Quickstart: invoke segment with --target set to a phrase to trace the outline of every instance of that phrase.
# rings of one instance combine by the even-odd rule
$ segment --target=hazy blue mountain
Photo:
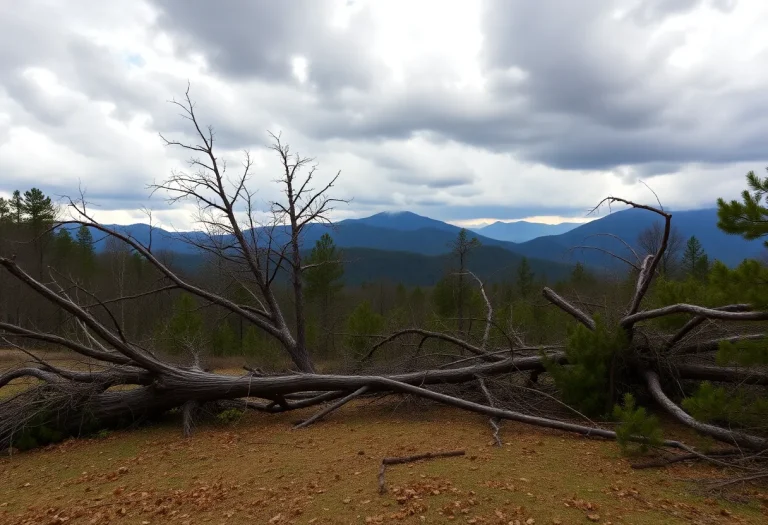
[[[168,231],[158,227],[151,227],[147,224],[139,223],[130,225],[105,225],[106,227],[130,236],[139,242],[151,247],[153,251],[168,251],[183,254],[193,254],[200,251],[186,240],[201,240],[206,236],[199,232],[182,232]],[[90,228],[96,251],[104,251],[107,247],[107,235],[96,229]],[[70,226],[69,228],[74,238],[78,226]]]
[[[457,231],[459,228],[441,221],[422,216],[408,211],[401,212],[382,212],[366,218],[354,219],[347,219],[338,223],[339,226],[351,223],[362,224],[375,227],[391,229],[401,231],[411,231],[423,229],[435,229],[452,232]]]
[[[475,232],[484,236],[494,239],[519,243],[525,242],[540,237],[550,235],[556,235],[568,232],[579,226],[577,223],[565,223],[553,225],[523,221],[511,222],[509,223],[498,221],[485,226],[471,229]]]
[[[476,234],[484,247],[495,248],[521,256],[570,265],[578,261],[593,267],[616,267],[615,260],[596,250],[574,248],[585,245],[610,250],[623,257],[634,257],[628,249],[612,237],[595,235],[606,233],[622,238],[636,249],[640,232],[662,218],[643,210],[628,209],[612,213],[557,235],[542,236],[522,243],[515,243],[491,238],[481,234]],[[407,252],[428,256],[444,255],[450,251],[449,243],[454,240],[460,228],[408,212],[378,214],[368,218],[344,220],[332,226],[316,224],[307,226],[302,247],[309,250],[324,233],[330,233],[340,248],[361,248],[386,252]],[[744,259],[757,256],[763,251],[762,241],[747,241],[737,236],[726,235],[717,228],[716,209],[673,212],[673,224],[686,240],[692,235],[698,237],[711,259],[718,259],[729,265],[736,265]],[[203,234],[169,232],[155,227],[152,231],[152,245],[154,250],[170,251],[182,254],[194,254],[198,249],[183,240],[186,238],[200,239]],[[127,226],[115,226],[145,244],[149,242],[150,230],[144,223]],[[279,229],[272,232],[279,243],[287,240],[287,230]],[[98,250],[104,249],[103,235],[94,230]],[[257,235],[264,236],[267,232],[260,230]]]
[[[391,251],[403,251],[429,255],[438,255],[450,252],[449,243],[455,239],[459,228],[443,223],[443,228],[397,229],[372,226],[361,220],[346,220],[331,226],[322,224],[311,224],[305,230],[303,238],[303,247],[311,247],[325,233],[329,233],[338,247],[355,247]],[[193,253],[199,250],[184,240],[187,238],[194,240],[204,238],[203,234],[196,232],[171,232],[155,227],[152,231],[152,249],[182,253]],[[145,223],[126,226],[108,226],[129,234],[142,243],[148,243],[150,238],[150,229]],[[501,247],[509,250],[513,248],[514,244],[477,235],[483,245]],[[98,252],[105,249],[104,235],[97,230],[92,230]],[[277,244],[286,242],[288,238],[286,230],[279,229],[272,232]],[[267,233],[262,229],[257,235],[264,237]]]
[[[657,221],[664,221],[660,216],[644,210],[630,209],[612,213],[560,235],[542,237],[516,245],[515,250],[530,257],[537,257],[554,261],[571,262],[580,261],[588,265],[613,267],[616,260],[596,250],[585,249],[569,250],[578,246],[591,246],[609,250],[623,257],[635,258],[631,251],[615,238],[596,235],[608,233],[623,239],[638,252],[639,250],[637,239],[642,231]],[[672,212],[672,224],[686,241],[691,236],[696,236],[711,259],[717,259],[730,266],[736,265],[745,259],[758,256],[764,250],[762,240],[748,241],[738,236],[728,235],[717,228],[717,209],[712,209]]]

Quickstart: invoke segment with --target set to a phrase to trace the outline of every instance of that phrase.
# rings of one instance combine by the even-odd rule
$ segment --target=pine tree
[[[709,270],[709,262],[708,257],[703,248],[699,240],[693,235],[687,242],[682,256],[681,263],[683,269],[688,276],[699,279],[705,277]]]
[[[58,264],[63,264],[68,261],[75,249],[76,245],[68,229],[62,227],[56,234],[53,247],[54,257]]]
[[[167,343],[166,347],[169,352],[175,354],[181,353],[185,350],[190,351],[196,351],[201,348],[202,338],[203,320],[201,315],[197,310],[197,305],[194,297],[187,293],[182,293],[175,303],[173,309],[173,314],[166,327]]]
[[[739,235],[749,240],[757,239],[768,235],[768,208],[762,202],[768,193],[768,177],[761,179],[751,170],[746,177],[749,189],[742,191],[742,201],[732,200],[728,202],[721,198],[717,200],[718,211],[718,227],[726,233],[730,234]],[[768,240],[764,243],[768,247]]]
[[[81,225],[78,230],[76,236],[76,250],[80,265],[84,276],[88,277],[95,271],[95,252],[93,242],[93,237],[89,228],[85,225]]]
[[[325,353],[328,349],[330,336],[332,332],[332,316],[334,300],[343,288],[342,278],[344,273],[344,268],[340,252],[335,245],[331,236],[326,232],[316,243],[305,263],[306,268],[303,273],[305,284],[305,296],[308,300],[318,303],[321,315],[321,332],[326,335],[322,338],[322,349]]]
[[[456,292],[458,276],[452,275],[446,275],[436,283],[432,290],[431,296],[432,302],[437,314],[444,319],[456,317],[458,309],[458,294]]]
[[[56,217],[57,210],[50,197],[44,195],[42,191],[37,188],[32,188],[24,193],[23,201],[21,205],[23,213],[33,228],[34,233],[38,234],[53,223]]]
[[[44,266],[44,258],[46,247],[51,236],[50,232],[46,233],[52,226],[57,214],[57,210],[50,197],[47,197],[42,191],[37,188],[32,188],[24,193],[21,208],[26,221],[30,228],[38,261],[38,272],[42,277]]]
[[[584,266],[581,262],[577,262],[574,268],[571,273],[571,282],[575,284],[579,284],[584,282],[586,275],[586,271]]]
[[[341,291],[343,287],[342,279],[344,272],[344,267],[341,258],[341,253],[337,248],[331,236],[326,232],[316,243],[305,263],[306,269],[303,273],[306,285],[306,298],[311,299],[321,299],[323,306],[327,307],[333,296]]]
[[[701,383],[693,394],[682,401],[682,406],[697,419],[730,427],[761,428],[768,417],[768,396],[742,386],[735,387],[716,386],[706,381]],[[747,259],[734,269],[719,262],[713,264],[706,283],[707,294],[713,304],[747,303],[757,310],[765,310],[768,306],[768,266],[754,259]],[[718,227],[725,232],[751,240],[768,236],[768,208],[764,199],[768,193],[768,178],[762,180],[751,171],[747,175],[748,189],[742,192],[742,201],[718,199]],[[765,338],[736,341],[724,341],[720,343],[716,358],[718,364],[724,366],[736,365],[748,367],[768,365],[768,355]]]
[[[19,190],[15,190],[12,195],[11,199],[8,201],[11,218],[14,224],[18,225],[22,224],[24,217],[24,203],[23,199]]]
[[[0,224],[10,220],[11,216],[11,211],[9,201],[2,197],[0,197]]]
[[[533,288],[535,274],[531,269],[527,257],[523,257],[517,269],[517,275],[516,284],[520,297],[527,298],[533,290]]]
[[[364,301],[357,306],[347,319],[347,330],[346,343],[348,347],[356,353],[360,353],[368,346],[369,342],[368,336],[379,334],[384,327],[384,318],[379,313],[374,312],[369,301]]]

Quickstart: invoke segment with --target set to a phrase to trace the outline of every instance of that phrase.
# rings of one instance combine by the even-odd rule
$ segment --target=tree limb
[[[593,319],[585,313],[571,304],[548,287],[544,287],[543,292],[543,296],[552,303],[568,313],[591,330],[595,330],[596,326],[594,319]]]

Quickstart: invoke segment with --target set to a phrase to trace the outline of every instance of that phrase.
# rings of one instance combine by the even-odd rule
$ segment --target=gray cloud
[[[462,173],[446,174],[431,176],[426,176],[423,174],[400,172],[390,177],[390,180],[404,184],[419,185],[434,189],[444,189],[471,184],[476,179],[472,174]]]
[[[324,0],[299,0],[292,2],[231,2],[225,6],[204,0],[151,1],[160,11],[156,27],[158,31],[170,33],[175,39],[179,53],[184,57],[203,52],[211,70],[235,79],[243,79],[255,77],[280,82],[290,82],[292,77],[291,59],[295,56],[304,56],[311,64],[313,85],[322,91],[349,88],[367,90],[376,82],[376,67],[366,46],[375,27],[365,8],[355,16],[354,23],[342,31],[329,24],[335,3]]]
[[[716,194],[740,190],[744,168],[767,159],[764,137],[768,134],[767,51],[752,53],[759,43],[730,43],[721,35],[692,39],[693,23],[676,32],[660,28],[673,16],[685,22],[716,9],[724,27],[736,19],[741,26],[731,37],[752,33],[744,10],[757,8],[734,0],[628,0],[624,2],[539,0],[484,0],[480,28],[483,36],[475,73],[459,68],[457,58],[414,48],[397,79],[380,52],[383,23],[376,3],[364,3],[350,11],[350,23],[342,28],[330,23],[340,1],[232,2],[222,5],[202,0],[95,1],[75,0],[65,6],[39,2],[0,6],[0,192],[39,184],[54,193],[73,193],[79,180],[104,207],[135,208],[144,200],[146,183],[162,178],[185,159],[184,152],[162,148],[157,132],[191,142],[190,128],[165,101],[182,95],[189,79],[201,121],[215,125],[221,153],[235,170],[242,148],[257,152],[260,194],[265,200],[278,191],[267,184],[274,166],[262,147],[269,141],[265,130],[282,131],[295,149],[318,158],[327,173],[343,170],[338,190],[342,197],[356,197],[348,213],[412,207],[446,219],[572,214],[574,208],[612,189],[650,178],[668,194],[665,202],[706,203]],[[291,60],[298,55],[308,60],[308,79],[301,83],[292,73]],[[690,184],[698,169],[708,180],[691,196]],[[453,87],[476,73],[483,80],[469,88]],[[53,77],[42,82],[29,71],[33,67]],[[420,22],[439,26],[440,18],[431,15]],[[411,7],[392,19],[409,19]]]
[[[729,97],[729,86],[711,77],[712,71],[695,72],[673,82],[665,62],[683,41],[683,35],[672,35],[649,45],[649,27],[670,16],[685,14],[706,4],[727,12],[734,9],[735,3],[722,0],[642,0],[622,19],[614,19],[608,6],[600,0],[564,4],[558,0],[487,0],[484,5],[482,64],[491,84],[488,94],[467,96],[418,86],[401,93],[378,91],[376,79],[387,75],[371,48],[376,29],[367,7],[358,11],[347,29],[333,28],[328,22],[334,2],[304,0],[301,5],[278,3],[239,3],[224,9],[209,2],[175,0],[153,3],[160,10],[155,29],[172,35],[182,56],[203,53],[211,70],[239,81],[255,79],[289,87],[297,85],[290,68],[290,57],[301,54],[309,60],[311,98],[301,103],[279,97],[270,101],[278,111],[314,138],[407,139],[419,131],[501,152],[514,152],[526,159],[562,169],[610,169],[616,166],[647,163],[724,162],[763,158],[765,149],[755,143],[753,131],[737,131],[727,141],[716,140],[723,127],[708,125],[704,118],[690,119],[708,105],[729,106],[735,131],[739,110],[763,98],[760,91],[739,93],[739,101]],[[676,119],[682,97],[694,84],[699,89],[694,97],[687,96],[687,124]],[[225,137],[240,148],[254,137],[252,131]]]

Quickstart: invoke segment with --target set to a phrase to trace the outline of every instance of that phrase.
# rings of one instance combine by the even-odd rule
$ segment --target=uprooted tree
[[[764,333],[749,328],[768,319],[768,293],[761,287],[768,269],[751,260],[734,270],[716,263],[709,288],[699,283],[656,282],[656,292],[650,293],[668,245],[673,216],[662,209],[611,196],[604,201],[643,209],[660,217],[663,231],[656,252],[636,260],[621,258],[632,268],[635,285],[624,311],[603,311],[599,315],[545,286],[543,297],[575,321],[564,346],[527,346],[521,334],[509,334],[497,321],[483,283],[473,274],[465,272],[478,286],[488,309],[478,341],[456,334],[414,327],[383,336],[360,358],[360,371],[373,356],[407,340],[419,351],[428,340],[461,349],[441,365],[388,374],[362,373],[339,375],[317,373],[306,339],[301,250],[302,233],[308,224],[326,220],[335,200],[328,195],[337,177],[315,188],[315,170],[311,160],[295,154],[274,134],[272,148],[280,159],[285,200],[271,204],[272,220],[265,224],[258,222],[248,154],[241,172],[231,177],[214,150],[214,131],[199,124],[189,93],[178,103],[199,141],[194,144],[164,139],[166,143],[192,152],[192,173],[176,172],[154,189],[168,192],[171,201],[190,201],[198,206],[198,220],[208,234],[187,239],[217,262],[217,268],[248,301],[236,302],[222,292],[195,283],[175,271],[144,244],[128,234],[105,227],[91,217],[83,199],[70,202],[73,219],[61,224],[85,227],[124,244],[159,275],[157,286],[140,294],[103,299],[89,292],[83,283],[52,271],[47,279],[30,274],[11,257],[0,257],[0,266],[7,277],[36,293],[66,318],[61,332],[44,331],[23,322],[0,322],[3,343],[29,354],[32,364],[7,371],[0,378],[0,389],[22,376],[37,379],[37,384],[0,401],[0,449],[16,446],[46,430],[48,440],[106,426],[128,424],[180,408],[187,434],[200,407],[237,408],[277,413],[334,402],[300,425],[306,426],[360,395],[404,394],[489,416],[498,438],[500,420],[512,420],[585,435],[682,449],[699,458],[701,454],[682,442],[661,439],[652,431],[645,432],[631,395],[617,414],[631,424],[620,431],[499,407],[486,383],[493,378],[524,374],[531,391],[544,373],[552,377],[569,409],[580,414],[607,414],[626,392],[656,405],[698,432],[741,449],[762,451],[768,447],[765,429],[750,424],[756,417],[747,400],[762,399],[768,382],[768,373],[735,364],[767,362]],[[268,374],[251,365],[242,376],[209,372],[191,346],[192,363],[181,365],[132,340],[113,308],[123,302],[175,289],[258,327],[277,340],[295,365],[295,372]],[[88,362],[88,368],[66,369],[45,361],[29,346],[29,341],[65,349]],[[280,272],[287,272],[293,292],[293,322],[275,297],[275,284]],[[721,203],[721,221],[739,214],[743,210],[735,203]],[[494,348],[490,332],[502,333],[503,346]]]

